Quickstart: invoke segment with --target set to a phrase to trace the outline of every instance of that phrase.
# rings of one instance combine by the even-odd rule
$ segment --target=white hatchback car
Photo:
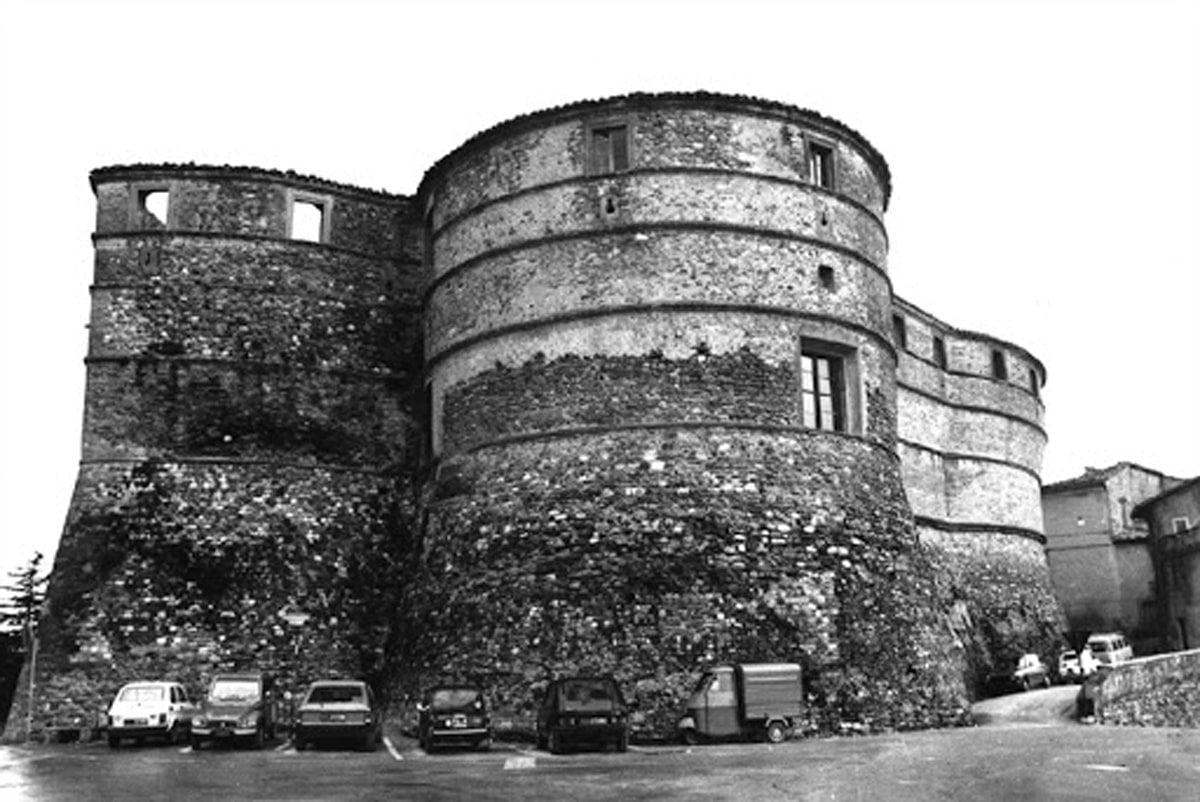
[[[190,732],[192,719],[198,710],[190,700],[184,688],[179,683],[160,681],[143,681],[126,684],[118,691],[107,712],[108,728],[107,732],[108,742],[111,747],[118,747],[124,738],[133,738],[140,744],[145,738],[158,737],[167,739],[168,743],[178,743],[186,741]]]

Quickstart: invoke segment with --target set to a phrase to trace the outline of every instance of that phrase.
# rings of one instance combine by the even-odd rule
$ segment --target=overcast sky
[[[50,563],[66,514],[79,458],[95,208],[87,177],[95,166],[144,162],[234,164],[288,170],[401,194],[414,192],[425,169],[476,132],[520,114],[573,101],[639,91],[705,90],[757,96],[819,111],[857,129],[883,153],[893,174],[889,267],[896,293],[956,327],[989,333],[1029,349],[1048,369],[1046,483],[1125,459],[1181,477],[1200,474],[1200,2],[778,2],[434,3],[168,2],[126,3],[0,0],[0,565],[0,579],[42,550]]]

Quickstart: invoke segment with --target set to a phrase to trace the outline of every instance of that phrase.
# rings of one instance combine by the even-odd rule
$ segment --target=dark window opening
[[[293,200],[291,215],[291,239],[320,243],[324,241],[325,211],[324,204],[316,201],[300,199]]]
[[[907,334],[906,321],[902,316],[894,315],[892,319],[893,329],[893,337],[895,345],[900,349],[907,350]]]
[[[147,189],[138,191],[138,206],[143,213],[164,227],[167,225],[169,202],[169,191],[165,189]]]
[[[828,189],[832,189],[834,185],[834,179],[833,160],[834,156],[832,147],[814,142],[809,142],[809,167],[810,181],[817,186]]]
[[[593,129],[591,143],[591,170],[593,174],[606,174],[628,170],[630,165],[629,135],[627,126],[621,125]]]
[[[843,363],[840,358],[819,354],[801,352],[801,408],[802,422],[805,427],[830,431],[845,431],[845,393]]]
[[[935,337],[933,343],[933,351],[935,361],[939,368],[945,370],[948,364],[945,341],[942,337]]]
[[[1003,351],[993,349],[992,354],[992,377],[998,380],[1007,380],[1008,376],[1007,365]]]
[[[834,268],[827,265],[820,265],[818,269],[818,275],[821,285],[828,290],[835,290],[836,286]]]
[[[1036,370],[1031,367],[1028,372],[1030,390],[1035,397],[1040,397],[1040,386]]]

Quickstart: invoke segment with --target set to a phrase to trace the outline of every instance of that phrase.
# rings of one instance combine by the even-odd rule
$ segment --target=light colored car
[[[170,743],[183,742],[188,738],[193,718],[197,711],[181,684],[167,681],[140,681],[124,685],[117,693],[107,711],[107,737],[110,747],[118,747],[124,739],[134,739],[138,744],[149,738],[164,738]]]
[[[1016,669],[1013,674],[1014,682],[1024,690],[1028,690],[1036,686],[1050,687],[1051,683],[1048,668],[1036,653],[1026,653],[1019,658]]]
[[[303,750],[310,744],[321,742],[339,742],[351,744],[368,751],[377,748],[382,740],[382,712],[369,685],[358,680],[324,680],[311,683],[296,711],[293,723],[292,737],[296,750]]]
[[[1084,677],[1079,655],[1075,650],[1064,650],[1059,654],[1058,667],[1058,677],[1060,682],[1065,683],[1074,683],[1081,682]]]
[[[1114,666],[1132,659],[1133,655],[1132,649],[1121,633],[1095,633],[1089,637],[1086,645],[1091,651],[1100,665]]]

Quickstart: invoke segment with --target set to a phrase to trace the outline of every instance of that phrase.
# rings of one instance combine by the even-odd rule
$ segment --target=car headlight
[[[207,718],[202,715],[198,715],[193,718],[193,726],[198,727],[206,727],[208,723]]]
[[[241,717],[238,722],[238,726],[241,728],[257,727],[258,719],[258,713],[250,713]]]

